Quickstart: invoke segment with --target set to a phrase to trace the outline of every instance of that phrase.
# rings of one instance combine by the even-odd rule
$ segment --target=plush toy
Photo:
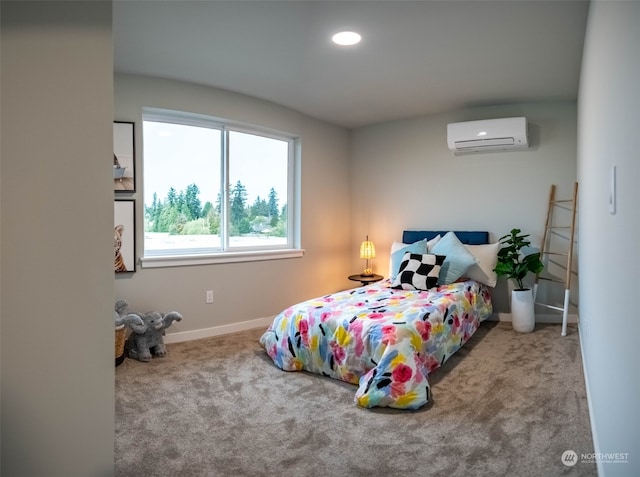
[[[139,326],[143,324],[142,319],[137,315],[129,312],[129,308],[128,303],[124,300],[118,300],[115,304],[114,314],[115,334],[115,365],[118,366],[125,360],[125,347],[127,335],[132,326]]]
[[[133,323],[129,325],[132,331],[126,343],[126,349],[128,357],[144,362],[150,361],[153,355],[161,357],[166,355],[167,351],[163,339],[166,330],[173,322],[182,320],[182,315],[177,312],[173,311],[164,315],[158,312],[151,312],[140,315],[142,323]]]
[[[129,313],[129,307],[128,303],[124,300],[121,299],[116,301],[115,305],[114,316],[114,322],[116,327],[123,325],[123,324],[131,328],[133,326],[139,326],[143,325],[143,321],[137,314]]]

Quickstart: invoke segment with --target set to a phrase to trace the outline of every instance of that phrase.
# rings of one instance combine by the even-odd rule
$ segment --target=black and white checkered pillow
[[[444,255],[422,254],[415,254],[406,252],[400,265],[399,271],[392,285],[392,288],[410,290],[427,290],[437,286],[441,266],[446,258]]]

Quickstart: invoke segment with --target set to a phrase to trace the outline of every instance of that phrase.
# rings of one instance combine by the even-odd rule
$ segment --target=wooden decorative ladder
[[[553,263],[566,271],[564,280],[551,276],[543,276],[536,274],[533,295],[535,304],[547,308],[563,312],[561,335],[566,337],[568,312],[570,301],[570,292],[575,234],[575,229],[578,187],[578,183],[575,181],[572,199],[560,200],[555,199],[555,185],[551,185],[543,239],[540,252],[542,260],[548,270],[549,263]],[[564,302],[562,307],[536,301],[539,279],[564,284]],[[557,224],[558,220],[556,208],[562,208],[570,213],[570,224]],[[558,243],[550,246],[552,235],[559,237],[561,241],[568,241],[568,246],[560,251]],[[566,257],[566,266],[552,260],[552,256]],[[569,232],[568,236],[563,236],[557,231],[563,229]]]

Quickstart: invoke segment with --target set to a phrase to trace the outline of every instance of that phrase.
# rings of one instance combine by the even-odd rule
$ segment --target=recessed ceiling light
[[[337,33],[332,36],[332,41],[337,44],[343,46],[349,46],[357,44],[361,41],[361,35],[355,32],[349,31],[344,31]]]

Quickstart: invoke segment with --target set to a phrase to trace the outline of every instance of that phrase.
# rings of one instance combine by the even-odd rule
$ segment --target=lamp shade
[[[362,242],[360,248],[360,258],[365,259],[371,259],[376,257],[375,246],[373,242],[368,240],[368,235],[366,240]]]

